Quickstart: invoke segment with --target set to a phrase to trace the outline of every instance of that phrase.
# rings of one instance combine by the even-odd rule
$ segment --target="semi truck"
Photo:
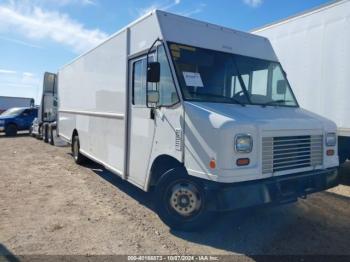
[[[36,137],[44,140],[44,142],[54,145],[54,140],[55,136],[54,133],[56,129],[57,110],[58,106],[57,90],[57,75],[49,72],[45,72],[43,79],[43,89],[41,101],[39,108],[38,118],[36,118],[33,122],[31,130],[32,135]]]
[[[260,28],[253,30],[252,33],[268,38],[271,42],[281,63],[288,73],[288,78],[299,101],[301,106],[313,112],[333,120],[338,126],[339,153],[340,163],[350,159],[350,105],[349,101],[350,95],[350,90],[349,86],[350,80],[350,0],[342,0],[340,1],[331,1],[330,3]]]
[[[193,230],[201,228],[214,220],[217,211],[235,210],[257,206],[290,203],[309,194],[330,188],[338,184],[337,168],[339,163],[337,152],[336,125],[332,121],[301,108],[294,94],[283,69],[268,39],[255,35],[161,11],[155,10],[127,26],[96,47],[61,68],[58,72],[58,135],[70,144],[74,161],[80,165],[87,158],[101,164],[113,173],[145,191],[153,191],[156,213],[170,228],[181,230]]]
[[[33,98],[17,97],[4,96],[0,96],[0,114],[5,111],[11,108],[26,107],[33,107],[35,106],[35,102]]]

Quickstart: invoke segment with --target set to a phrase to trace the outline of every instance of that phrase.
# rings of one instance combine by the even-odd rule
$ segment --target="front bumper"
[[[205,182],[205,187],[209,200],[208,209],[221,211],[232,210],[270,204],[271,205],[285,204],[297,201],[298,198],[304,198],[309,194],[325,190],[338,185],[338,175],[337,168],[331,168],[333,169],[319,170],[265,179],[246,182],[235,183],[227,184],[211,182]]]

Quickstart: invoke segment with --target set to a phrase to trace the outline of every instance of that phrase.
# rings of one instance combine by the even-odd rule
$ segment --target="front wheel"
[[[207,196],[202,184],[198,179],[198,181],[187,174],[183,168],[176,168],[164,173],[156,187],[155,194],[157,212],[162,221],[172,229],[184,231],[192,231],[197,230],[205,226],[209,222],[213,215],[213,213],[207,210]]]
[[[18,130],[16,125],[14,124],[10,124],[5,128],[5,132],[6,136],[13,137],[17,135]]]

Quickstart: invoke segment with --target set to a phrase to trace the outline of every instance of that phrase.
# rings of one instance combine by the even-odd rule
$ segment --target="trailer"
[[[55,132],[57,124],[56,122],[57,118],[58,101],[57,94],[57,75],[49,72],[45,72],[43,79],[43,89],[41,101],[39,108],[38,117],[33,122],[31,130],[31,134],[39,139],[43,139],[45,143],[49,143],[52,145],[54,145]]]
[[[341,1],[332,1],[328,4],[269,25],[260,28],[253,31],[254,34],[266,37],[270,40],[282,64],[288,73],[288,77],[299,101],[301,106],[311,111],[335,121],[338,127],[339,153],[340,161],[343,162],[347,159],[350,159],[350,105],[349,101],[350,95],[350,90],[349,86],[350,78],[350,0],[343,0]]]
[[[58,134],[70,144],[75,162],[81,164],[87,158],[101,164],[113,173],[145,191],[154,192],[155,208],[160,218],[173,229],[194,230],[213,222],[214,211],[224,211],[270,204],[278,204],[294,202],[299,198],[337,185],[337,169],[338,163],[336,132],[336,125],[331,121],[300,108],[272,46],[266,38],[161,11],[155,10],[124,28],[96,47],[67,64],[58,71]]]
[[[0,96],[0,114],[5,111],[11,108],[26,107],[33,107],[35,106],[35,102],[33,98],[17,97],[4,96]]]

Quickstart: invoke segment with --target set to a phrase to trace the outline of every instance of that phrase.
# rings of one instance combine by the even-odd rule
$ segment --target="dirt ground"
[[[343,254],[350,255],[350,186],[343,185],[329,191],[315,194],[297,203],[279,207],[264,208],[242,212],[234,212],[218,216],[208,229],[199,233],[184,233],[170,231],[159,219],[153,210],[152,197],[95,164],[90,164],[84,167],[75,165],[71,156],[69,147],[53,147],[26,135],[13,138],[0,137],[0,253],[8,252],[16,255],[41,254],[61,255],[74,254],[86,255],[101,254],[206,254],[243,254],[249,256],[259,254],[296,254],[300,255],[311,254]],[[350,177],[350,165],[341,172]]]

